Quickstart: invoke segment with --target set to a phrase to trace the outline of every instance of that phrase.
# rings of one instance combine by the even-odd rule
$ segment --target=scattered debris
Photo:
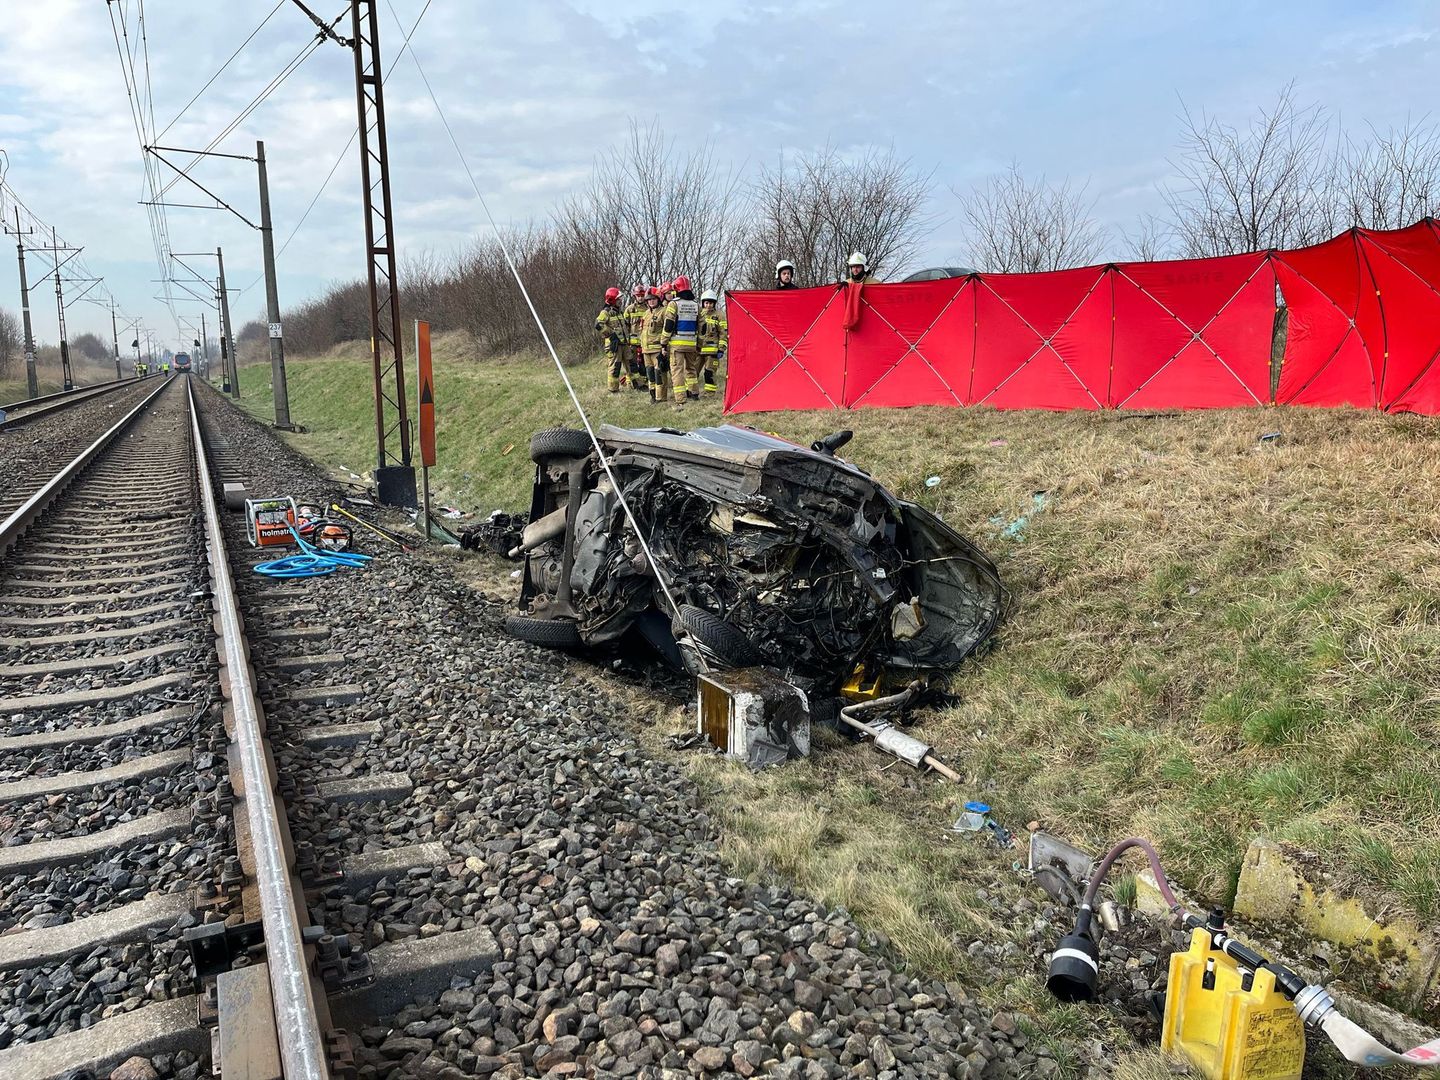
[[[933,488],[938,486],[941,482],[941,477],[938,475],[931,475],[924,481],[926,488]]]
[[[1280,441],[1283,435],[1282,431],[1277,430],[1261,434],[1258,440],[1261,444],[1268,443],[1274,443]]]
[[[697,732],[729,757],[743,761],[753,770],[809,756],[810,748],[810,715],[808,703],[803,693],[771,671],[763,668],[746,668],[701,674],[697,681]]]
[[[952,824],[952,830],[960,832],[976,832],[983,831],[987,826],[990,809],[989,805],[979,801],[969,801],[964,804],[964,813]]]
[[[997,437],[989,440],[987,444],[988,446],[996,448],[1008,446],[1008,440],[1002,437]]]
[[[1032,494],[1032,505],[1029,511],[1008,522],[1000,515],[992,516],[987,522],[998,530],[1000,537],[1011,540],[1022,541],[1025,537],[1031,516],[1045,509],[1049,503],[1049,491],[1039,491]]]
[[[510,554],[522,543],[522,532],[529,521],[528,515],[522,513],[512,514],[496,509],[483,521],[468,527],[459,534],[460,546],[466,550],[487,550],[493,554],[508,558],[519,558]]]

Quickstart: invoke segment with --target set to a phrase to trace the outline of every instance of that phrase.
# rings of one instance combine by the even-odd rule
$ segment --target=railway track
[[[108,382],[95,387],[84,387],[37,397],[0,406],[0,429],[14,428],[44,416],[52,415],[78,403],[104,396],[121,389],[130,387],[159,376],[146,376]]]
[[[309,921],[269,750],[217,507],[189,382],[183,379],[147,386],[145,398],[0,520],[0,1075],[12,1080],[66,1075],[78,1068],[106,1072],[131,1056],[161,1053],[179,1075],[194,1075],[212,1059],[226,1062],[225,1075],[319,1078],[345,1074],[346,1038],[333,1032],[319,970],[342,949]]]
[[[158,378],[108,384],[96,390],[33,400],[41,406],[16,415],[10,414],[0,427],[0,494],[0,522],[4,520],[53,476],[59,464],[71,460],[163,381]]]

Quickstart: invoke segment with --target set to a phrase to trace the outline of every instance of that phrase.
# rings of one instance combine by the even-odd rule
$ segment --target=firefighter
[[[700,364],[697,334],[699,318],[699,306],[695,299],[687,276],[681,274],[672,283],[674,297],[666,306],[661,340],[669,356],[676,408],[681,407],[686,399],[699,400]]]
[[[718,298],[715,290],[707,290],[701,294],[701,308],[697,329],[697,337],[703,373],[703,393],[712,394],[717,390],[717,371],[726,354],[728,343],[728,324],[718,309]]]
[[[786,260],[782,260],[776,263],[775,271],[776,289],[784,290],[798,288],[794,281],[795,268],[793,262]]]
[[[620,291],[617,287],[610,287],[605,294],[605,302],[595,321],[596,330],[601,335],[603,346],[609,369],[607,386],[610,393],[615,393],[619,391],[626,368],[626,340],[628,336],[625,317],[619,305]]]
[[[669,400],[668,364],[662,340],[665,312],[665,308],[662,304],[662,286],[650,287],[646,299],[646,308],[641,326],[641,346],[652,402]]]
[[[846,283],[871,283],[876,279],[869,273],[866,256],[857,251],[852,253],[847,263]]]
[[[640,333],[646,307],[646,287],[638,284],[633,287],[631,297],[624,309],[627,331],[628,358],[630,375],[630,384],[634,390],[643,391],[647,389],[647,380],[640,345]]]

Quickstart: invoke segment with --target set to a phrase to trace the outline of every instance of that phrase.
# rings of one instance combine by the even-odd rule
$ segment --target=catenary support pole
[[[274,246],[264,142],[257,140],[257,155],[261,224],[268,321],[268,332],[271,362],[275,418],[275,427],[289,431],[292,426],[289,409],[284,353],[283,332],[279,306]]]
[[[120,351],[118,340],[118,327],[115,306],[112,300],[111,308],[112,324],[112,341],[115,369],[115,376],[117,381],[122,378]]]
[[[32,398],[38,396],[38,377],[26,271],[24,237],[20,230],[19,206],[15,210],[20,292],[21,292],[25,366],[27,386],[27,397]]]
[[[416,506],[416,478],[412,460],[396,273],[394,214],[392,204],[378,24],[377,0],[351,0],[352,46],[354,58],[367,261],[367,288],[371,321],[377,467],[374,475],[381,502],[412,507]]]
[[[69,355],[65,318],[65,309],[63,295],[61,265],[59,254],[58,236],[52,226],[52,249],[54,254],[55,270],[54,269],[60,354],[62,367],[63,390],[68,391],[75,389]]]
[[[233,325],[228,302],[228,292],[226,286],[222,249],[217,247],[216,252],[219,269],[219,287],[222,327],[222,354],[227,360],[231,394],[236,399],[240,399],[240,391]]]
[[[210,366],[208,348],[208,335],[206,319],[206,313],[201,311],[201,338],[200,355],[196,361],[196,367],[201,373],[201,377],[208,379],[210,375]]]

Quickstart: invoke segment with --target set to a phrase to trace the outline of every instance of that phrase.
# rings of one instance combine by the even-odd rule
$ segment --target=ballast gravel
[[[266,707],[277,734],[277,759],[302,770],[312,757],[289,742],[311,725],[379,721],[382,734],[368,744],[313,756],[332,774],[339,760],[353,773],[406,772],[414,786],[400,801],[336,805],[301,796],[291,814],[294,828],[321,848],[347,855],[425,841],[444,843],[449,860],[355,890],[337,885],[313,914],[364,945],[433,937],[483,924],[501,947],[496,967],[364,1029],[357,1055],[361,1077],[530,1075],[1047,1076],[1055,1061],[1008,1016],[992,1017],[966,986],[928,981],[896,968],[884,941],[857,928],[847,915],[780,887],[762,887],[729,876],[718,854],[718,835],[693,786],[673,765],[648,757],[624,730],[625,706],[572,676],[564,658],[512,640],[499,628],[500,613],[437,564],[387,550],[358,532],[360,550],[378,556],[369,568],[281,586],[252,579],[238,582],[250,626],[264,625],[266,605],[313,606],[297,623],[323,622],[331,633],[314,651],[343,651],[344,662],[315,672],[312,685],[360,683],[367,694],[353,705]],[[230,468],[245,470],[252,495],[326,496],[335,487],[253,421],[203,392],[207,428],[227,440]]]

